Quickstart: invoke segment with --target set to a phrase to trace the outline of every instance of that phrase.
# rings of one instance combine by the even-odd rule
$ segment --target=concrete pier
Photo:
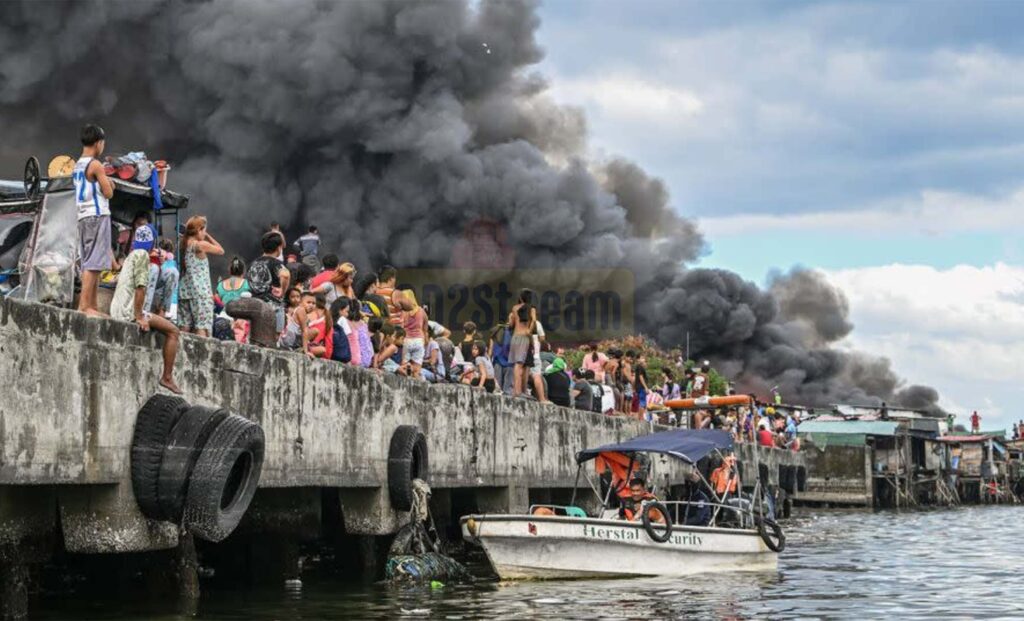
[[[434,511],[452,521],[468,510],[525,511],[533,494],[569,499],[576,477],[575,452],[584,447],[628,439],[652,431],[651,425],[622,417],[610,417],[493,395],[455,385],[433,385],[286,352],[183,335],[175,375],[189,403],[227,408],[262,425],[266,438],[266,452],[259,491],[238,532],[220,546],[244,536],[267,540],[287,534],[295,541],[332,535],[331,528],[364,538],[361,547],[376,547],[373,537],[394,533],[408,518],[391,507],[387,489],[389,439],[399,425],[417,425],[427,437]],[[6,300],[0,306],[0,551],[34,538],[61,536],[60,545],[69,553],[123,553],[171,549],[179,545],[178,529],[172,524],[148,520],[138,511],[130,481],[129,451],[136,414],[143,402],[156,392],[160,366],[159,337],[142,333],[132,324],[88,318],[76,312]],[[0,563],[5,593],[18,591],[18,566]],[[296,571],[287,550],[278,554],[281,577]],[[768,462],[798,459],[786,451],[761,451]]]

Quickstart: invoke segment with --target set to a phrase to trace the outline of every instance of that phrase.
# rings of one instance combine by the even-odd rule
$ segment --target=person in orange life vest
[[[736,458],[732,455],[728,455],[724,460],[722,464],[711,473],[710,482],[716,494],[721,497],[727,494],[736,494],[738,487],[739,477],[736,471]]]
[[[641,519],[641,509],[644,501],[657,501],[656,497],[646,489],[645,481],[637,476],[629,481],[630,496],[621,499],[621,505],[619,513],[621,518],[629,521],[633,521]],[[651,516],[652,521],[659,523],[665,523],[665,518],[659,511],[653,510]]]

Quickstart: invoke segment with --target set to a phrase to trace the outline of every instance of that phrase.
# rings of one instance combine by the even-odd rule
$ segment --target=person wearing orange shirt
[[[711,473],[710,482],[716,494],[721,497],[727,494],[734,494],[738,491],[739,476],[736,470],[736,458],[732,455],[728,455],[724,460],[722,464]]]
[[[656,496],[647,490],[645,482],[642,478],[635,477],[629,481],[630,495],[621,499],[620,518],[630,521],[634,521],[640,519],[642,514],[641,509],[645,501],[657,501]],[[651,510],[651,521],[658,523],[665,523],[665,517],[656,509]]]

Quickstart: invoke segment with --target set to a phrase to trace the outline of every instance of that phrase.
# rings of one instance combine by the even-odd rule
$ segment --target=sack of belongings
[[[169,169],[167,162],[162,160],[152,161],[148,159],[145,153],[141,152],[133,152],[120,156],[108,159],[104,166],[105,173],[109,176],[115,176],[121,180],[130,181],[142,184],[149,184],[154,171],[161,172]]]

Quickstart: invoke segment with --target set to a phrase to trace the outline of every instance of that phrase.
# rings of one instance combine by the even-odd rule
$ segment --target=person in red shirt
[[[315,291],[319,289],[325,284],[331,281],[332,274],[337,268],[340,262],[339,258],[335,254],[330,254],[322,258],[323,271],[316,275],[312,280],[310,284],[310,290]]]
[[[974,411],[970,419],[971,421],[972,433],[980,433],[980,422],[981,418],[977,411]]]
[[[766,422],[763,419],[759,424],[757,435],[757,442],[759,446],[774,447],[774,434],[769,430]]]

